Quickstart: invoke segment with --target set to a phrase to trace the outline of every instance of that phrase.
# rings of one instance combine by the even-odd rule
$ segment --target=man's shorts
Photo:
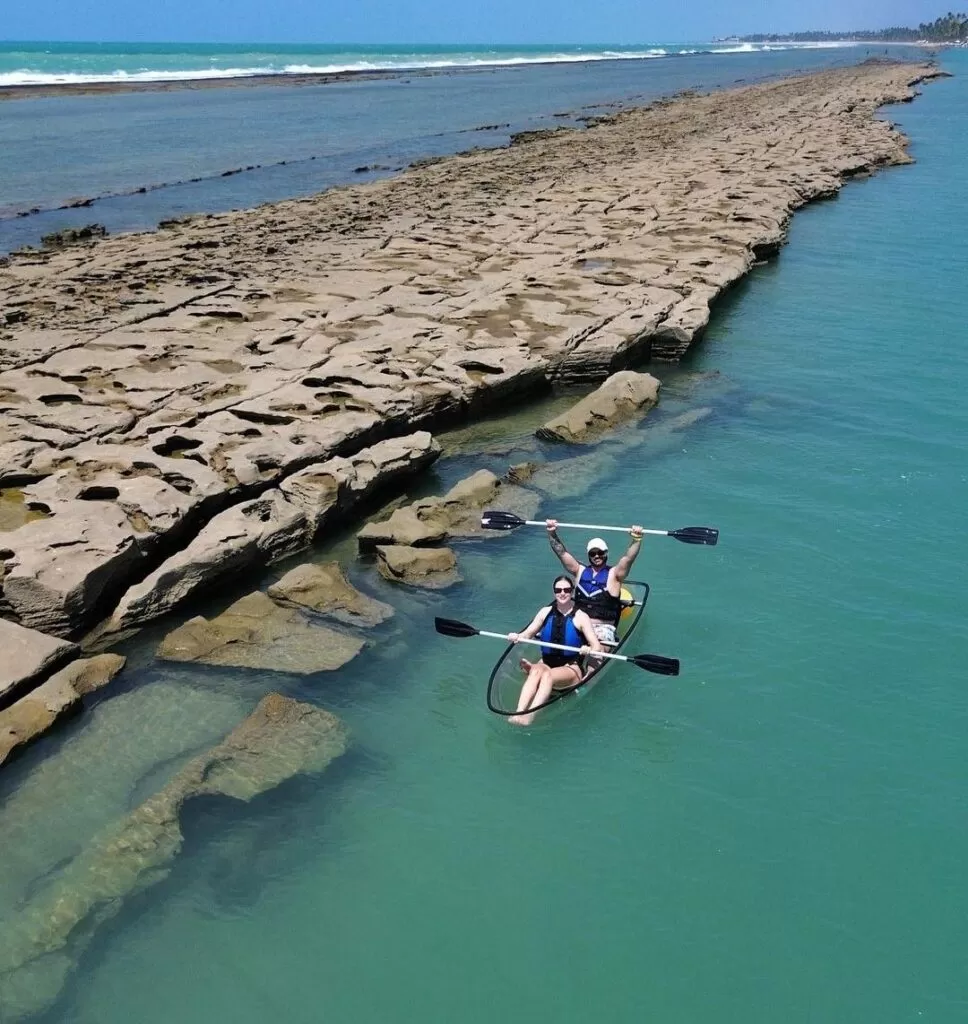
[[[592,623],[593,629],[598,639],[603,646],[607,648],[617,646],[616,630],[614,625],[609,623],[594,621]]]

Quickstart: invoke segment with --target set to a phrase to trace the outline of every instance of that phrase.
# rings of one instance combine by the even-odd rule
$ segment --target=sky
[[[152,0],[140,3],[129,0],[0,0],[0,39],[109,41],[357,43],[622,43],[707,40],[724,35],[821,29],[836,31],[906,25],[933,20],[948,10],[943,0],[807,0],[772,4],[764,0],[679,0],[661,4],[648,0],[453,0]]]

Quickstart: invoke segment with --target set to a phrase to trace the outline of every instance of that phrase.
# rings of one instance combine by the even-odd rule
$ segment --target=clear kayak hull
[[[525,676],[519,665],[520,657],[529,657],[526,648],[516,645],[508,645],[494,666],[488,679],[487,702],[489,709],[496,714],[507,717],[515,714],[518,699]],[[650,590],[648,582],[626,581],[623,586],[622,600],[625,607],[616,630],[619,645],[610,653],[629,653],[623,649],[632,636],[644,613]],[[603,659],[601,666],[596,670],[587,672],[580,682],[569,688],[553,691],[546,702],[533,710],[542,710],[561,703],[563,699],[577,696],[598,684],[602,677],[623,663],[612,659]]]

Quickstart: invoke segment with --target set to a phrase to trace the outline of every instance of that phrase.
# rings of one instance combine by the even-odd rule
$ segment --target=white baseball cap
[[[608,550],[608,546],[605,540],[599,537],[595,537],[590,539],[586,547],[586,553],[595,549],[607,552]]]

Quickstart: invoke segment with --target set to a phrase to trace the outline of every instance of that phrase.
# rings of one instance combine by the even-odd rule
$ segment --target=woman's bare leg
[[[556,689],[567,690],[572,688],[584,679],[584,674],[581,669],[576,663],[551,670],[553,684]]]
[[[552,669],[540,662],[533,664],[521,693],[515,715],[507,719],[514,725],[530,725],[534,721],[537,712],[530,709],[540,709],[548,700],[555,687],[567,689],[577,684],[582,677],[579,670],[572,666],[563,666]],[[535,683],[533,689],[528,685]]]
[[[512,724],[527,724],[519,713],[528,709],[533,703],[542,678],[548,670],[544,663],[538,662],[532,665],[522,688],[516,710],[517,714],[507,720]]]
[[[561,669],[552,669],[542,666],[544,670],[539,679],[537,688],[527,706],[529,713],[516,715],[513,724],[530,725],[534,720],[538,711],[530,709],[540,709],[548,700],[553,690],[556,673],[560,673]],[[519,706],[519,711],[523,709]]]

